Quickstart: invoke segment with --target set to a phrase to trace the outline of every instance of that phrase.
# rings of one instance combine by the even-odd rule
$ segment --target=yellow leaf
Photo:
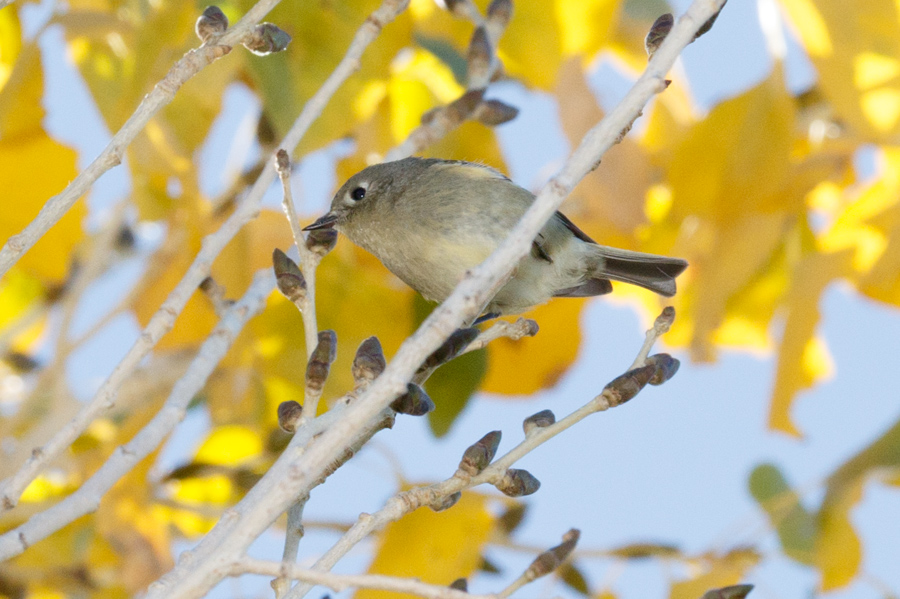
[[[852,4],[852,10],[848,10],[848,4],[842,0],[781,0],[804,45],[809,52],[818,75],[818,84],[841,120],[849,125],[850,130],[872,139],[890,139],[900,131],[900,39],[896,34],[900,19],[900,6],[893,0],[860,0]]]
[[[548,17],[547,2],[516,2],[514,9],[514,14],[499,44],[498,55],[508,73],[537,88],[548,90],[555,86],[557,70],[563,58],[562,49],[563,41],[558,22]]]
[[[29,314],[29,309],[34,307],[43,295],[43,285],[36,279],[21,272],[19,268],[13,268],[0,282],[0,331],[6,331],[8,327],[13,326]],[[41,321],[34,323],[16,336],[13,345],[17,350],[26,350],[35,341],[43,327],[43,318]]]
[[[760,557],[753,552],[736,550],[722,556],[714,556],[701,574],[691,579],[674,583],[670,590],[670,599],[699,599],[709,590],[737,584],[743,581],[747,571],[758,563]]]
[[[828,591],[843,587],[850,583],[856,575],[862,560],[862,548],[861,543],[850,521],[849,511],[861,498],[862,480],[858,479],[855,483],[845,487],[839,492],[828,496],[818,516],[818,534],[816,540],[816,563],[821,573],[821,590]]]
[[[76,153],[71,149],[55,141],[41,130],[29,135],[20,135],[12,139],[0,139],[0,187],[7,198],[6,207],[0,220],[0,238],[5,239],[20,232],[31,222],[48,199],[61,191],[76,174]],[[64,278],[69,268],[74,249],[83,236],[81,222],[86,214],[86,207],[80,201],[26,253],[18,263],[18,267],[32,276],[57,282]]]
[[[814,0],[780,0],[786,10],[794,26],[798,31],[805,46],[811,55],[818,56],[828,56],[832,54],[833,48],[827,25]]]
[[[397,144],[405,139],[420,123],[422,115],[434,106],[447,104],[461,95],[464,89],[454,80],[451,70],[433,55],[423,50],[415,50],[407,53],[398,58],[392,66],[392,74],[388,87],[391,110],[390,124],[394,140]]]
[[[590,58],[599,51],[608,40],[612,24],[619,9],[620,0],[557,0],[555,4],[555,14],[561,34],[562,51],[564,55],[580,55]]]
[[[778,363],[769,420],[769,427],[798,437],[800,432],[794,425],[790,415],[790,408],[796,393],[811,386],[822,377],[829,375],[831,371],[831,362],[821,340],[815,337],[815,330],[819,320],[819,299],[825,287],[834,280],[849,273],[849,251],[836,254],[814,254],[805,258],[796,266],[790,291],[786,300],[787,315],[778,358]]]
[[[11,7],[0,14],[0,139],[8,140],[20,135],[32,135],[40,132],[43,118],[45,114],[42,103],[43,93],[43,75],[39,47],[33,43],[22,45],[20,28],[15,7]]]
[[[247,427],[238,425],[228,425],[215,428],[200,447],[195,456],[195,461],[202,463],[230,466],[236,466],[248,463],[261,454],[263,449],[262,440],[257,432]]]
[[[765,81],[745,93],[717,105],[706,118],[695,125],[680,144],[667,168],[667,177],[672,189],[675,215],[700,214],[724,224],[750,213],[786,208],[780,191],[785,187],[792,162],[793,103],[784,85],[781,69],[776,68]],[[797,205],[802,196],[794,199]]]
[[[581,339],[579,315],[586,300],[569,298],[558,298],[524,315],[535,320],[539,324],[540,332],[534,337],[514,341],[502,338],[490,343],[488,352],[488,369],[481,389],[486,392],[510,395],[526,395],[555,384],[571,365],[577,355]],[[600,386],[607,381],[597,381]]]
[[[606,154],[599,167],[585,177],[572,193],[563,207],[563,212],[581,228],[600,243],[630,249],[640,249],[635,245],[634,231],[645,222],[644,203],[646,189],[653,183],[655,175],[646,150],[627,137]],[[571,145],[575,148],[587,131],[604,116],[587,82],[579,60],[571,59],[561,64],[559,78],[555,92],[559,106],[561,125]]]
[[[368,571],[372,573],[416,578],[428,583],[446,585],[461,577],[467,577],[476,570],[481,560],[482,547],[487,541],[493,527],[494,519],[486,507],[487,497],[473,492],[465,492],[457,504],[449,510],[437,513],[427,508],[420,508],[388,526],[383,534],[373,562]],[[390,592],[364,589],[356,593],[356,599],[396,599],[400,594]]]

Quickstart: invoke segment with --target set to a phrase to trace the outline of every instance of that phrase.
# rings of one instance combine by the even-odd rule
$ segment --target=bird
[[[455,160],[411,157],[370,166],[349,178],[335,194],[329,211],[304,229],[308,231],[333,228],[378,258],[390,271],[429,301],[443,302],[467,272],[481,263],[499,246],[536,198],[496,169],[482,164]],[[533,240],[529,253],[520,260],[512,275],[487,304],[478,322],[500,316],[524,313],[556,297],[588,297],[612,292],[611,280],[636,285],[670,298],[676,293],[676,278],[689,266],[685,260],[598,245],[561,212],[556,212]]]

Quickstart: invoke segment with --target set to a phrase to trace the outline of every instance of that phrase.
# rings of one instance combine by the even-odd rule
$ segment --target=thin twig
[[[502,19],[491,19],[485,20],[472,2],[462,2],[457,5],[465,11],[464,15],[476,25],[475,33],[472,38],[467,62],[468,70],[467,89],[459,98],[448,104],[434,109],[423,115],[421,124],[412,131],[403,142],[389,151],[384,158],[386,162],[398,160],[412,155],[432,145],[484,109],[484,92],[500,66],[500,62],[496,55],[497,45],[507,23]]]
[[[320,259],[306,247],[305,238],[301,229],[293,198],[290,179],[291,170],[289,154],[281,149],[276,158],[276,167],[283,189],[283,197],[282,206],[289,224],[295,244],[299,252],[300,262],[299,266],[307,285],[304,297],[298,308],[303,318],[307,359],[311,357],[317,343],[317,335],[318,331],[315,307],[315,272]]]
[[[476,339],[466,347],[463,353],[466,353],[484,348],[489,343],[499,338],[507,338],[513,341],[517,341],[525,337],[530,337],[536,335],[538,331],[538,325],[536,321],[520,317],[515,322],[499,321],[495,323],[476,337]]]
[[[571,190],[593,167],[601,155],[614,144],[619,133],[652,97],[665,88],[665,76],[684,47],[693,39],[696,32],[722,5],[725,0],[695,0],[654,55],[646,70],[616,108],[589,132],[557,177],[549,182],[508,237],[485,262],[471,271],[444,302],[427,318],[418,331],[403,343],[386,369],[356,400],[342,409],[332,409],[311,425],[337,411],[333,423],[315,439],[299,441],[296,435],[287,449],[245,498],[226,514],[195,550],[182,557],[175,569],[148,589],[147,598],[178,597],[201,597],[219,581],[224,570],[244,553],[257,537],[303,493],[316,484],[347,447],[348,439],[356,439],[361,431],[371,427],[383,410],[403,392],[425,358],[464,322],[478,315],[478,311],[494,294],[500,282],[530,249],[532,241]]]
[[[193,292],[207,275],[214,259],[245,224],[257,215],[263,196],[275,178],[275,167],[269,162],[247,195],[218,231],[204,238],[201,249],[186,273],[145,327],[139,337],[95,395],[73,419],[41,448],[35,448],[31,456],[15,475],[0,482],[0,513],[15,506],[24,489],[46,465],[74,442],[93,420],[113,406],[117,390],[162,337],[169,331]],[[407,6],[409,0],[385,0],[384,4],[370,16],[357,33],[344,58],[304,107],[294,124],[282,142],[280,147],[291,153],[343,82],[359,68],[359,59],[365,49],[378,35],[385,24],[389,22]],[[246,21],[259,20],[269,8],[277,0],[262,0],[245,15],[238,25]]]
[[[43,235],[63,217],[79,198],[83,196],[100,176],[112,168],[120,164],[125,150],[156,114],[173,100],[180,87],[206,66],[230,52],[232,48],[248,38],[257,22],[276,5],[279,0],[261,0],[252,7],[238,23],[210,43],[206,43],[187,52],[154,87],[143,99],[137,109],[110,141],[101,153],[62,192],[48,200],[33,221],[21,232],[9,238],[0,251],[0,278],[4,275]]]
[[[312,565],[315,571],[328,571],[357,544],[373,532],[423,506],[440,504],[442,499],[483,483],[495,484],[501,480],[508,469],[520,459],[544,443],[592,414],[603,411],[617,405],[606,389],[602,393],[561,420],[545,427],[533,428],[520,443],[496,460],[475,476],[469,476],[460,471],[444,481],[404,491],[390,499],[381,510],[373,514],[363,514],[353,526],[327,551]],[[307,583],[300,583],[292,590],[286,599],[301,599],[313,586]],[[526,582],[507,589],[510,593]]]
[[[449,587],[424,583],[414,579],[380,575],[349,575],[320,572],[301,568],[293,564],[286,564],[282,562],[266,561],[246,557],[232,563],[229,573],[232,577],[250,573],[282,577],[305,581],[325,586],[336,592],[349,588],[362,588],[383,590],[416,595],[428,599],[496,599],[496,595],[482,595],[472,594]]]
[[[102,467],[70,495],[48,509],[37,514],[21,525],[0,536],[0,561],[13,557],[81,516],[96,510],[106,492],[141,460],[155,450],[183,418],[190,402],[201,390],[247,321],[264,307],[266,298],[273,288],[274,281],[270,268],[258,272],[244,297],[230,309],[203,344],[186,372],[176,383],[161,410],[135,436],[130,442],[118,448]]]

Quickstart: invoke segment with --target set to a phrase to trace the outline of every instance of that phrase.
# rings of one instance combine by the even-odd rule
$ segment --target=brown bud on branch
[[[518,497],[530,495],[536,492],[540,487],[540,482],[531,474],[527,471],[522,469],[508,469],[501,480],[494,485],[500,491],[510,497]]]
[[[656,19],[652,25],[645,39],[645,49],[650,59],[653,56],[670,32],[674,25],[674,16],[670,13],[665,13]]]
[[[580,536],[580,531],[576,529],[570,529],[563,537],[563,543],[542,553],[536,558],[525,572],[524,577],[526,580],[531,581],[551,573],[557,569],[566,559],[574,549]]]
[[[293,434],[296,430],[296,426],[302,415],[302,405],[292,399],[281,403],[278,407],[277,412],[279,427],[285,432]]]
[[[492,99],[484,101],[478,105],[473,114],[473,118],[488,126],[497,126],[513,120],[519,113],[519,109],[498,100]]]
[[[475,31],[471,39],[468,51],[467,60],[467,78],[470,89],[478,89],[486,87],[489,82],[493,50],[486,30],[483,26],[479,26]]]
[[[291,161],[290,156],[285,149],[282,148],[277,150],[275,157],[276,161],[276,169],[280,177],[286,177],[290,176],[291,170]]]
[[[631,370],[617,377],[607,384],[602,393],[609,401],[611,407],[620,405],[628,401],[640,392],[648,383],[655,374],[657,369],[656,365],[647,365]]]
[[[460,578],[453,581],[449,586],[450,588],[464,592],[468,592],[468,586],[466,578]]]
[[[698,30],[694,37],[694,41],[703,35],[710,31],[719,15],[727,2],[723,2],[722,7],[703,24]]]
[[[273,252],[273,268],[276,278],[277,285],[280,292],[288,299],[296,304],[303,301],[306,296],[307,285],[304,277],[297,264],[284,253],[280,249],[276,248]]]
[[[493,0],[487,10],[487,19],[493,23],[496,27],[505,28],[511,19],[513,7],[511,0]]]
[[[710,590],[705,593],[701,599],[744,599],[752,590],[754,586],[750,584],[739,584]]]
[[[335,247],[338,236],[338,231],[331,229],[318,230],[310,231],[307,235],[305,243],[307,249],[320,259],[328,253]]]
[[[523,429],[527,437],[532,431],[552,425],[556,422],[555,416],[551,410],[547,409],[534,414],[523,421]]]
[[[306,384],[308,389],[318,392],[323,388],[328,376],[330,370],[330,366],[334,361],[336,357],[337,342],[336,333],[331,330],[326,330],[318,332],[318,342],[309,360],[306,371]]]
[[[666,306],[662,311],[658,317],[654,320],[654,330],[657,336],[661,336],[669,331],[674,321],[676,315],[674,307],[670,306]]]
[[[461,497],[461,492],[456,492],[442,497],[428,505],[433,511],[438,512],[446,510],[450,508],[458,502]]]
[[[211,37],[222,33],[227,30],[229,23],[227,18],[223,12],[216,6],[208,6],[197,20],[195,26],[195,33],[201,41],[205,42]]]
[[[407,392],[392,402],[391,407],[398,413],[416,416],[422,416],[434,410],[435,406],[433,402],[422,387],[412,383],[407,384]]]
[[[372,336],[363,341],[359,347],[354,358],[351,372],[357,387],[363,384],[370,382],[379,376],[383,372],[386,367],[386,362],[380,342],[377,337]]]
[[[648,382],[652,385],[660,385],[672,378],[678,371],[680,365],[680,361],[668,354],[663,353],[650,356],[646,359],[646,364],[655,366],[656,370],[653,376]]]
[[[475,476],[484,470],[491,462],[496,454],[502,435],[501,431],[492,431],[477,442],[466,449],[459,465],[459,470],[471,476]]]
[[[291,36],[277,26],[271,23],[261,23],[256,26],[243,43],[246,48],[255,54],[262,56],[285,50],[291,41]]]
[[[460,355],[473,340],[480,334],[480,330],[476,328],[465,328],[454,331],[446,341],[425,360],[418,370],[420,372],[430,370],[448,362]]]

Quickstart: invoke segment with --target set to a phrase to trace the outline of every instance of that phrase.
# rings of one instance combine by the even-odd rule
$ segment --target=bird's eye
[[[350,196],[354,201],[360,201],[365,197],[366,193],[366,189],[363,187],[357,187],[351,191]]]

